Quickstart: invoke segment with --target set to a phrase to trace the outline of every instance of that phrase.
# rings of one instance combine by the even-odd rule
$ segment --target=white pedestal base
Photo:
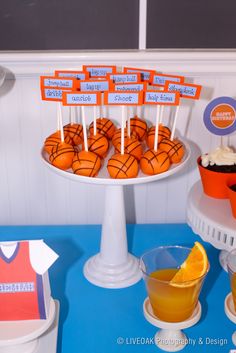
[[[34,320],[18,322],[0,322],[0,353],[43,353],[48,352],[50,346],[50,353],[56,353],[57,343],[58,322],[59,314],[59,301],[51,301],[49,318],[46,320]]]
[[[106,288],[123,288],[134,284],[140,280],[142,276],[138,260],[132,255],[128,253],[126,227],[123,185],[112,186],[106,186],[105,207],[104,217],[102,227],[101,246],[100,253],[94,256],[87,261],[84,267],[84,275],[93,284]]]
[[[188,319],[182,322],[173,323],[160,320],[154,315],[149,299],[150,298],[146,298],[143,305],[143,309],[144,315],[148,322],[149,322],[156,327],[162,329],[158,331],[155,336],[155,342],[158,347],[163,350],[169,352],[174,352],[182,350],[187,344],[188,342],[186,335],[180,330],[188,328],[194,325],[200,320],[201,314],[201,305],[199,301],[191,317]]]
[[[229,319],[231,321],[234,323],[236,323],[236,312],[234,308],[233,297],[231,292],[226,296],[225,300],[224,307],[226,315]],[[236,330],[232,335],[232,341],[235,346],[236,346]]]
[[[84,276],[92,283],[98,286],[106,288],[122,288],[130,286],[134,284],[140,280],[142,275],[141,274],[139,266],[139,262],[137,258],[130,254],[127,255],[127,260],[124,264],[114,265],[104,263],[99,253],[91,258],[87,261],[84,267]]]

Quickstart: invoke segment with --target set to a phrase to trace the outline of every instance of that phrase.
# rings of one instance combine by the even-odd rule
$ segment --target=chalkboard
[[[138,48],[138,32],[139,0],[7,0],[1,2],[0,13],[0,50],[40,50],[81,49],[131,49]]]
[[[150,48],[236,48],[236,0],[180,0],[176,1],[172,0],[148,0],[148,4],[147,15],[148,19],[147,32],[147,47]]]

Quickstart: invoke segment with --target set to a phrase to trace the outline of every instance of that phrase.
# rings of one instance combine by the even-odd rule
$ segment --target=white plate
[[[184,140],[185,150],[185,155],[181,163],[176,164],[172,164],[169,170],[163,173],[155,175],[150,176],[143,174],[140,169],[138,176],[136,178],[118,179],[112,179],[109,175],[106,166],[108,160],[114,152],[113,148],[110,149],[110,152],[104,161],[103,165],[99,172],[98,176],[94,178],[92,177],[87,177],[74,174],[72,170],[65,171],[55,167],[49,163],[48,158],[48,154],[42,150],[41,153],[42,159],[48,168],[57,174],[69,179],[80,182],[84,183],[110,185],[122,185],[139,184],[152,182],[163,179],[172,175],[176,173],[185,167],[191,155],[191,151],[189,146]]]

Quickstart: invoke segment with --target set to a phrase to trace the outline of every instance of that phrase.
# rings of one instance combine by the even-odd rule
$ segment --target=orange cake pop
[[[109,173],[111,177],[111,178],[120,179],[129,178],[133,178],[137,177],[138,173],[138,163],[136,159],[136,158],[129,154],[124,153],[126,154],[115,154],[109,159],[107,167]]]
[[[145,152],[140,161],[140,166],[143,173],[149,175],[155,175],[161,173],[162,173],[168,170],[170,166],[170,159],[168,155],[165,151],[149,149],[149,150]]]
[[[75,152],[74,148],[70,145],[65,143],[66,142],[62,142],[54,146],[53,147],[51,153],[49,157],[51,164],[60,169],[65,170],[69,169],[71,167]]]
[[[135,116],[135,117],[130,119],[130,124],[131,132],[135,131],[137,133],[138,137],[138,139],[142,141],[144,140],[146,136],[147,130],[148,129],[146,121]]]
[[[101,167],[101,161],[100,157],[96,154],[92,152],[88,151],[82,151],[80,152],[75,154],[72,165],[73,172],[78,175],[90,177],[95,177],[98,173]]]
[[[52,148],[56,145],[57,145],[61,143],[61,138],[60,131],[58,131],[47,137],[44,143],[44,149],[49,155],[52,151]],[[68,135],[66,136],[65,137],[65,143],[70,144],[72,144],[72,141],[69,135]]]
[[[165,138],[169,139],[171,134],[171,132],[169,128],[161,124],[159,124],[158,131],[158,143],[159,143]],[[153,126],[149,128],[147,135],[147,144],[150,150],[154,148],[155,130],[156,129],[155,126]]]
[[[116,128],[112,121],[110,119],[104,118],[100,118],[96,119],[96,124],[97,132],[101,134],[106,136],[108,139],[112,139],[113,136],[115,132]],[[92,122],[89,127],[90,134],[92,135],[94,134],[94,130],[93,125],[94,127],[94,122]]]
[[[81,124],[76,124],[78,123],[70,124],[72,123],[68,124],[63,127],[65,135],[66,136],[68,135],[72,140],[74,145],[78,145],[82,143],[83,141],[83,128]]]
[[[88,142],[88,150],[99,155],[100,158],[104,158],[107,154],[109,147],[109,143],[107,139],[104,135],[98,134],[94,135],[90,135],[87,140]],[[84,143],[82,147],[84,150]]]
[[[140,160],[142,156],[143,152],[142,146],[140,142],[141,141],[130,139],[132,138],[128,138],[125,140],[124,147],[124,152],[133,156],[138,160]],[[121,142],[115,146],[115,149],[116,153],[121,153]]]
[[[163,139],[159,145],[159,149],[167,152],[170,158],[172,164],[173,163],[179,163],[182,159],[184,155],[185,151],[184,146],[179,140],[175,139],[172,141],[168,139]]]
[[[120,128],[116,130],[112,138],[112,143],[115,148],[118,143],[121,143],[121,128]],[[124,138],[125,140],[124,140],[126,143],[126,140],[131,138],[131,139],[136,140],[134,139],[138,139],[138,135],[137,134],[134,130],[131,132],[131,136],[129,138],[128,134],[127,129],[126,127],[124,130]]]

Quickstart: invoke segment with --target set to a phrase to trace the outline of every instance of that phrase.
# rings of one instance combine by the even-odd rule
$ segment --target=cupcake
[[[227,186],[231,179],[236,177],[236,153],[234,153],[233,149],[226,146],[222,146],[217,148],[213,151],[198,158],[198,163],[199,171],[201,176],[203,187],[205,194],[211,197],[223,199],[228,198],[228,193]]]
[[[229,182],[227,187],[228,189],[228,195],[230,202],[232,213],[233,217],[236,218],[236,177],[235,180],[233,180]]]

